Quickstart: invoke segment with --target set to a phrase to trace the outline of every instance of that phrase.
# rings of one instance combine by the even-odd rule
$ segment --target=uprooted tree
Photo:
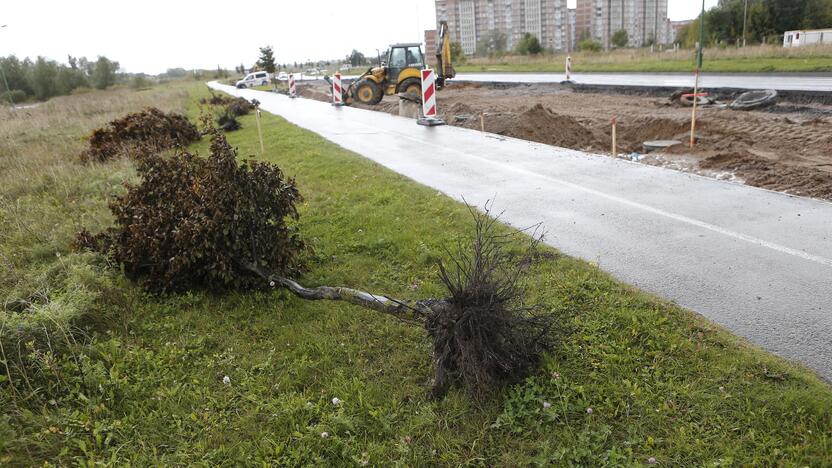
[[[452,385],[461,384],[476,396],[523,375],[535,365],[543,352],[551,348],[554,317],[524,304],[524,292],[520,285],[521,276],[533,262],[540,237],[526,237],[525,249],[517,254],[518,232],[505,234],[495,218],[471,209],[474,220],[474,235],[447,252],[449,260],[440,263],[440,279],[447,289],[446,297],[436,299],[404,300],[344,287],[319,286],[307,289],[292,278],[299,275],[304,244],[290,223],[299,217],[294,204],[301,199],[292,179],[285,179],[277,166],[262,162],[236,162],[236,153],[219,130],[211,129],[211,154],[205,159],[183,152],[171,157],[151,156],[138,161],[139,184],[128,186],[128,193],[111,203],[117,226],[101,234],[79,233],[75,245],[107,253],[131,277],[141,281],[152,291],[169,292],[198,287],[214,289],[272,287],[284,288],[302,299],[344,301],[423,326],[432,340],[435,369],[434,395],[441,398]]]
[[[200,103],[204,105],[208,105],[218,107],[223,107],[223,110],[218,114],[217,123],[220,129],[227,132],[239,129],[242,126],[236,118],[247,114],[254,109],[254,105],[245,99],[241,98],[215,94],[211,91],[211,98],[201,98]]]
[[[135,157],[168,149],[185,146],[201,138],[200,130],[183,115],[174,113],[166,113],[156,108],[150,107],[140,112],[132,113],[112,121],[106,125],[93,131],[89,139],[89,147],[80,156],[83,162],[103,162],[113,158],[126,155]]]

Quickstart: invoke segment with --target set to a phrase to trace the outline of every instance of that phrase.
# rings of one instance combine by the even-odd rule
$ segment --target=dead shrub
[[[433,355],[435,366],[434,394],[441,397],[451,385],[461,384],[474,394],[479,395],[522,377],[537,364],[542,354],[553,347],[551,330],[555,323],[554,315],[539,313],[538,307],[525,305],[525,290],[520,284],[521,277],[538,256],[537,247],[542,237],[531,236],[523,253],[512,252],[519,233],[501,234],[498,230],[498,218],[492,218],[487,207],[485,215],[471,210],[474,221],[474,236],[460,243],[454,252],[448,252],[449,262],[440,262],[440,279],[449,292],[444,301],[447,306],[434,309],[426,318],[425,327],[433,342]]]
[[[239,129],[242,127],[241,125],[234,115],[227,112],[225,112],[218,118],[217,123],[220,129],[226,132],[234,131]]]
[[[221,113],[217,116],[217,125],[225,132],[234,131],[243,127],[235,117],[246,115],[255,108],[253,103],[243,98],[220,95],[217,95],[212,92],[210,98],[201,98],[200,103],[205,105],[220,106],[225,106]]]
[[[287,179],[276,165],[253,161],[236,162],[237,154],[219,130],[211,128],[210,156],[204,158],[182,151],[170,157],[154,155],[139,159],[137,168],[141,181],[136,185],[127,184],[127,195],[118,197],[109,205],[118,225],[95,237],[84,230],[77,236],[76,245],[106,253],[122,267],[130,278],[141,281],[150,290],[156,292],[173,292],[196,288],[227,289],[266,287],[263,283],[241,269],[236,259],[254,257],[260,266],[290,277],[297,274],[301,266],[299,255],[304,245],[292,223],[298,219],[296,204],[301,198],[293,179]]]
[[[156,108],[151,107],[137,113],[133,113],[112,121],[105,126],[93,131],[89,139],[89,148],[81,154],[81,160],[85,162],[97,161],[103,162],[118,156],[128,156],[136,158],[140,158],[148,153],[153,153],[177,147],[183,147],[199,139],[201,135],[196,126],[189,122],[185,116],[173,113],[166,113]]]

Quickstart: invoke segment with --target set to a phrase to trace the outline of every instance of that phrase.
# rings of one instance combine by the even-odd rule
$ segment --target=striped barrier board
[[[343,106],[343,93],[341,81],[341,73],[335,73],[332,82],[332,93],[333,99],[332,106]]]
[[[288,79],[289,92],[289,96],[292,98],[296,98],[297,97],[295,80],[293,74],[289,74]]]
[[[423,116],[417,120],[417,124],[428,126],[444,125],[446,123],[437,117],[436,96],[436,78],[434,70],[428,68],[421,71],[422,105],[422,112]]]

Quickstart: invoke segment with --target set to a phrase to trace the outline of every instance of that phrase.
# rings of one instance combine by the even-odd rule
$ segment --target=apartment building
[[[464,52],[469,55],[476,53],[478,43],[491,31],[496,30],[505,34],[507,50],[513,49],[526,32],[536,36],[545,50],[564,51],[569,47],[569,34],[567,0],[436,0],[436,11],[437,21],[448,21],[453,40],[460,43]]]
[[[590,38],[599,42],[606,48],[610,48],[612,36],[619,30],[625,30],[628,34],[628,45],[632,47],[642,47],[651,44],[670,44],[674,39],[670,24],[667,18],[668,0],[577,0],[576,11],[576,34],[579,40]]]

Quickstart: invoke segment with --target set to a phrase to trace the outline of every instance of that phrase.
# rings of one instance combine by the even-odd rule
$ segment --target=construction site
[[[691,107],[678,100],[681,91],[666,88],[634,90],[630,87],[543,84],[485,83],[454,80],[437,94],[438,112],[447,124],[515,138],[663,167],[797,195],[832,200],[832,106],[827,99],[812,93],[790,93],[768,107],[749,111],[729,109],[727,105],[741,92],[737,90],[724,90],[713,95],[713,103],[699,107],[694,147],[690,148]],[[330,87],[323,80],[298,83],[298,92],[301,97],[323,101],[331,101]],[[400,97],[388,96],[376,106],[355,103],[356,107],[398,115],[400,111]],[[680,143],[664,150],[646,152],[644,142],[654,140],[676,140]],[[612,118],[617,120],[617,154],[612,154]]]

